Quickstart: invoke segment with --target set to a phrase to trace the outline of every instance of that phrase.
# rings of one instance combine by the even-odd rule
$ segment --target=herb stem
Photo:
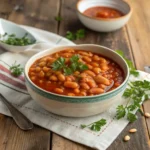
[[[143,117],[144,115],[144,114],[142,110],[141,109],[140,107],[138,110]]]
[[[87,125],[83,128],[88,127],[94,124],[95,123],[97,122],[93,122],[93,123]]]
[[[96,131],[100,131],[102,126],[103,126],[107,123],[105,119],[100,119],[102,120],[99,120],[90,124],[86,125],[82,124],[81,127],[83,129],[87,127],[89,127],[91,130]]]
[[[128,101],[126,104],[125,108],[127,108],[129,103],[132,99],[130,97]]]

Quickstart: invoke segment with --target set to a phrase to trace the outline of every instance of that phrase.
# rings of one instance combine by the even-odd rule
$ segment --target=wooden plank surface
[[[134,9],[133,15],[132,16],[132,20],[128,23],[127,27],[129,36],[129,39],[131,43],[132,50],[134,57],[134,59],[137,69],[144,70],[144,66],[146,66],[146,65],[150,66],[150,39],[149,41],[150,33],[150,11],[149,7],[150,5],[150,1],[144,0],[142,2],[142,4],[140,0],[131,0],[133,1],[129,1],[129,2]],[[150,100],[146,102],[145,102],[143,106],[145,112],[150,112]],[[149,137],[150,138],[150,119],[146,119],[147,126]],[[150,140],[149,141],[149,146],[150,144]],[[139,9],[141,10],[143,11],[139,11]]]
[[[80,44],[84,44],[88,43],[97,44],[101,45],[106,46],[115,50],[115,49],[119,49],[123,51],[127,57],[133,59],[132,53],[131,50],[130,43],[127,32],[127,28],[125,27],[115,32],[109,33],[98,33],[87,29],[80,23],[76,14],[76,7],[75,9],[76,4],[76,0],[64,0],[62,1],[61,10],[61,15],[64,20],[61,22],[59,30],[59,34],[63,36],[65,36],[65,35],[68,30],[71,31],[75,31],[78,29],[82,28],[86,29],[87,34],[85,38],[81,40],[75,41],[75,43]],[[109,150],[120,150],[120,147],[122,150],[126,150],[132,147],[132,150],[147,150],[149,149],[148,142],[148,138],[146,130],[146,126],[144,118],[139,115],[141,114],[138,114],[139,118],[135,123],[131,124],[129,124],[125,130],[120,134],[114,142],[108,149]],[[138,134],[135,134],[128,144],[123,142],[123,138],[127,133],[128,135],[128,130],[133,127],[138,129]],[[66,142],[64,139],[59,137],[59,141],[61,141],[61,144],[63,150]],[[70,150],[76,150],[76,146],[77,144],[73,142],[68,142],[72,145],[75,145],[70,148]],[[52,140],[53,146],[55,142],[55,141],[58,137],[57,135],[53,134],[53,142]],[[142,135],[142,141],[138,142],[141,137]],[[52,150],[56,150],[56,149],[55,145]],[[87,149],[91,149],[89,148],[84,148]]]
[[[0,115],[0,150],[48,150],[50,146],[50,135],[49,131],[39,128],[41,127],[35,126],[34,125],[34,129],[30,131],[23,131],[18,128],[18,127],[11,118]]]
[[[38,28],[52,32],[57,33],[58,23],[54,18],[58,15],[59,7],[59,0],[55,0],[55,3],[53,3],[53,0],[26,0],[22,3],[23,10],[21,11],[17,11],[13,10],[9,16],[8,20],[15,22],[19,24],[22,24],[35,27]]]
[[[53,133],[52,144],[52,150],[93,150],[90,148],[77,143],[71,141],[58,135]]]
[[[115,32],[106,34],[107,33],[98,33],[87,29],[80,23],[77,17],[75,9],[76,0],[55,0],[55,2],[52,0],[11,0],[0,0],[0,17],[8,19],[17,23],[32,26],[53,32],[64,36],[68,30],[75,31],[81,28],[85,28],[87,32],[86,37],[82,40],[78,40],[74,42],[78,44],[89,43],[103,45],[113,49],[120,49],[124,51],[127,57],[133,59],[138,69],[143,69],[143,66],[147,64],[148,66],[150,63],[149,58],[150,54],[149,47],[149,37],[150,22],[146,21],[150,19],[150,13],[148,7],[150,4],[150,2],[146,0],[141,1],[139,0],[135,0],[129,1],[134,8],[134,13],[130,21],[127,26]],[[13,120],[0,114],[0,150],[36,150],[40,149],[44,150],[48,149],[57,150],[90,150],[92,149],[66,139],[58,135],[53,133],[51,138],[50,132],[46,130],[36,126],[33,131],[25,132],[21,131],[14,123]],[[149,150],[149,139],[147,129],[148,129],[150,134],[150,120],[146,119],[146,123],[144,117],[141,117],[138,113],[139,119],[134,123],[128,125],[126,129],[122,132],[108,149],[109,150]],[[127,133],[128,135],[128,130],[133,127],[138,128],[138,134],[131,135],[131,139],[128,143],[124,143],[122,139]],[[58,15],[59,11],[64,20],[60,24],[54,20],[54,17]],[[13,10],[16,4],[21,4],[24,10],[17,11]],[[150,106],[150,102],[148,100],[144,106],[144,111],[149,111]],[[140,7],[143,11],[138,11]]]
[[[26,25],[33,26],[53,32],[57,33],[57,24],[58,24],[54,19],[54,18],[57,14],[59,9],[59,0],[55,0],[55,3],[53,3],[53,0],[31,0],[33,1],[27,0],[23,1],[15,0],[11,1],[7,0],[4,0],[0,1],[0,16],[7,19],[20,24],[24,24]],[[11,118],[1,115],[0,118],[0,150],[49,150],[51,147],[50,142],[51,138],[50,134],[51,135],[50,131],[46,130],[35,125],[34,129],[31,131],[25,132],[19,129]],[[20,4],[23,9],[24,10],[15,11],[14,9],[16,5],[17,5]]]

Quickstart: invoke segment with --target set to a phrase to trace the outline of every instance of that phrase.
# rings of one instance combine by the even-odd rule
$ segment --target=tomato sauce
[[[114,80],[114,84],[110,90],[110,91],[116,88],[121,85],[124,80],[124,75],[123,71],[118,64],[117,64],[112,60],[98,54],[82,50],[67,49],[65,50],[48,55],[37,60],[32,64],[29,70],[29,77],[32,81],[34,83],[39,87],[49,92],[56,93],[61,95],[76,96],[90,96],[104,93],[105,92],[105,88],[111,84]],[[71,58],[76,55],[78,55],[79,59],[77,60],[80,64],[84,64],[88,67],[87,68],[86,70],[77,70],[73,72],[69,75],[66,75],[63,68],[59,69],[55,69],[53,68],[54,64],[60,57],[65,59],[64,60],[64,64],[66,64],[62,66],[68,65],[67,66],[73,63],[70,58]],[[61,63],[59,60],[59,64]]]
[[[122,12],[113,8],[108,7],[96,6],[98,7],[93,7],[89,8],[82,13],[85,14],[87,16],[94,18],[118,18],[124,15]]]

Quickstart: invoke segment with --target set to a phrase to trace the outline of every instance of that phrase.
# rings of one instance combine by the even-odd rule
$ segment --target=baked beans
[[[91,96],[104,93],[105,92],[105,88],[111,84],[113,80],[114,81],[114,85],[113,86],[109,91],[114,89],[121,85],[121,84],[124,80],[124,75],[123,71],[118,64],[111,60],[101,55],[82,50],[66,49],[67,50],[60,51],[56,53],[48,55],[35,61],[31,66],[28,73],[29,77],[33,83],[37,85],[39,87],[49,92],[50,92],[62,95],[73,96]],[[64,61],[65,65],[71,65],[72,63],[71,59],[70,58],[75,55],[79,55],[79,59],[78,62],[83,64],[87,66],[87,69],[82,71],[80,70],[75,70],[72,74],[68,75],[66,75],[63,69],[63,68],[56,70],[53,69],[52,65],[58,58],[62,57],[66,60]]]

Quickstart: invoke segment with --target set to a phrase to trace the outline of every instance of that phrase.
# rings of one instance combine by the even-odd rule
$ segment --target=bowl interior
[[[121,57],[116,53],[112,50],[108,48],[101,46],[89,44],[82,44],[84,45],[70,46],[65,46],[57,47],[43,51],[31,57],[26,64],[25,69],[25,75],[27,80],[33,85],[37,88],[41,90],[47,92],[45,93],[50,93],[55,95],[59,95],[54,93],[48,92],[36,86],[30,79],[28,75],[29,69],[32,64],[38,59],[50,54],[67,49],[68,48],[72,48],[78,50],[84,50],[100,54],[103,56],[107,57],[111,59],[116,62],[116,63],[120,65],[124,72],[125,78],[124,82],[117,88],[109,92],[102,94],[101,95],[105,95],[111,93],[113,91],[117,90],[117,89],[122,87],[128,80],[129,76],[129,71],[128,67],[126,63],[123,59],[122,57]],[[88,96],[82,98],[93,97],[100,96],[100,95],[96,95],[94,96]],[[68,96],[60,95],[63,97],[70,97]],[[78,98],[76,97],[71,97],[74,98]]]
[[[129,5],[129,4],[124,1],[120,0],[82,0],[77,3],[77,8],[80,13],[82,13],[87,9],[92,7],[99,6],[110,7],[116,9],[120,11],[125,15],[129,13],[131,10],[130,6]]]

